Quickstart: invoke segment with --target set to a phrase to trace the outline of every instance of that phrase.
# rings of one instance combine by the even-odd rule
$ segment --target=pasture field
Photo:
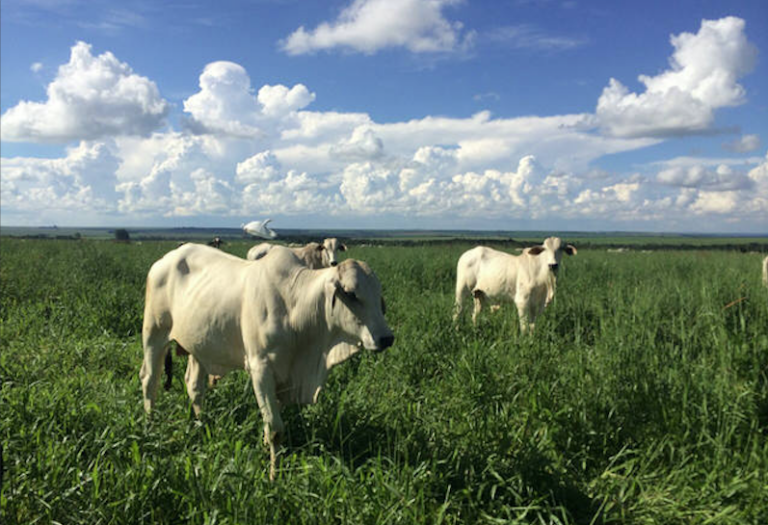
[[[577,256],[564,258],[555,301],[538,321],[535,335],[521,336],[513,307],[482,316],[477,327],[471,326],[468,309],[456,330],[451,320],[456,260],[471,244],[417,247],[353,247],[344,255],[368,261],[382,281],[395,345],[382,354],[363,353],[333,371],[317,405],[284,409],[288,442],[275,483],[268,482],[269,455],[262,443],[261,419],[249,380],[244,372],[227,375],[206,397],[205,418],[192,420],[183,383],[184,358],[176,358],[173,389],[162,393],[151,420],[143,412],[138,374],[142,358],[140,338],[146,272],[153,262],[176,245],[171,241],[118,244],[104,241],[4,240],[0,244],[0,438],[4,450],[4,473],[0,490],[1,524],[201,524],[580,523],[768,524],[768,293],[760,283],[760,255],[723,251],[609,252],[581,249]],[[230,242],[225,249],[242,257],[252,243]]]

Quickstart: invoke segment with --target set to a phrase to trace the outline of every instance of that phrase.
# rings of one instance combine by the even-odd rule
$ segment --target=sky
[[[236,227],[249,220],[271,218],[273,228],[345,229],[350,228],[673,232],[767,234],[768,222],[768,2],[761,0],[691,0],[630,2],[591,0],[172,0],[3,0],[0,6],[0,225],[9,226]]]

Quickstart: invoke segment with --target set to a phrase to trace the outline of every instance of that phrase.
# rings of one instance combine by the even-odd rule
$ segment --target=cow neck
[[[315,328],[322,322],[326,321],[325,308],[325,276],[323,272],[302,267],[293,274],[290,281],[291,319],[292,325],[299,330],[303,330]]]

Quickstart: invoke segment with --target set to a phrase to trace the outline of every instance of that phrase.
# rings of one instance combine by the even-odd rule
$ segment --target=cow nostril
[[[550,264],[549,267],[552,270],[557,270],[559,266],[558,264]]]
[[[379,342],[382,350],[387,348],[393,345],[394,341],[394,335],[387,335],[389,336],[384,336],[380,338]]]
[[[338,263],[336,261],[332,261],[334,262],[331,262],[331,266],[335,267],[335,265],[336,267]]]

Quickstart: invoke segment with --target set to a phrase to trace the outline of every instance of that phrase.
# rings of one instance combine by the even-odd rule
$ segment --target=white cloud
[[[401,122],[377,123],[366,113],[307,111],[316,96],[305,86],[266,85],[255,89],[245,68],[230,62],[213,62],[200,73],[200,90],[185,101],[186,126],[183,130],[155,132],[147,136],[121,134],[106,142],[84,142],[56,160],[2,158],[2,214],[32,222],[46,210],[66,218],[84,212],[151,221],[164,217],[251,216],[341,217],[364,222],[385,216],[465,227],[470,224],[514,227],[515,221],[557,221],[570,225],[586,218],[605,228],[621,228],[619,221],[643,225],[656,221],[668,228],[705,224],[701,217],[760,223],[768,216],[768,174],[765,157],[704,158],[680,157],[636,167],[639,173],[625,174],[601,170],[594,161],[608,154],[634,150],[660,142],[659,138],[637,138],[600,135],[595,115],[579,114],[544,117],[502,118],[485,111],[463,118],[429,116]]]
[[[254,137],[260,134],[257,124],[260,107],[251,87],[250,78],[243,67],[231,62],[220,61],[207,64],[199,78],[200,91],[183,101],[184,111],[192,115],[189,124],[193,131],[222,134],[237,137]]]
[[[492,41],[514,49],[523,49],[550,52],[563,51],[583,46],[587,40],[583,38],[567,37],[567,36],[551,34],[540,28],[530,24],[518,24],[520,25],[504,26],[495,28],[487,34],[487,38]]]
[[[44,65],[40,62],[35,62],[30,66],[30,70],[34,73],[38,73],[43,70]]]
[[[750,153],[759,149],[761,144],[759,136],[755,134],[751,134],[749,135],[744,135],[733,141],[722,144],[725,150],[737,153]]]
[[[67,149],[66,157],[55,159],[21,158],[4,158],[0,168],[0,174],[3,208],[34,213],[69,212],[76,211],[80,212],[97,211],[110,213],[116,209],[115,174],[119,161],[106,144],[82,141],[78,146]]]
[[[266,85],[259,90],[258,99],[263,107],[263,113],[269,117],[280,118],[305,107],[315,100],[315,94],[309,92],[303,84],[298,84],[289,90],[286,86],[281,85],[271,86]]]
[[[446,7],[458,4],[462,0],[355,0],[343,10],[335,21],[323,23],[313,30],[308,31],[302,26],[281,42],[282,49],[290,55],[298,55],[337,48],[371,54],[386,48],[403,47],[414,53],[452,52],[469,46],[474,33],[463,33],[462,23],[448,21],[442,12]]]
[[[640,75],[639,80],[647,89],[641,94],[632,93],[619,80],[611,79],[598,101],[596,113],[602,130],[609,135],[627,137],[659,137],[702,132],[712,126],[714,109],[744,103],[745,92],[738,79],[751,71],[755,63],[757,51],[746,39],[744,20],[732,16],[716,20],[703,20],[698,34],[683,33],[670,38],[675,51],[670,59],[670,69],[656,76]]]
[[[300,83],[289,89],[282,85],[265,85],[254,96],[249,76],[243,67],[232,62],[219,61],[208,64],[200,76],[199,85],[200,91],[184,101],[184,111],[190,115],[185,124],[190,131],[201,134],[205,133],[244,139],[262,138],[268,135],[277,133],[280,126],[290,125],[291,119],[296,119],[296,112],[312,102],[316,96]]]
[[[739,196],[737,192],[731,191],[719,192],[703,191],[698,194],[695,202],[690,207],[691,210],[700,214],[724,214],[732,212],[736,207],[739,201]]]
[[[745,212],[750,213],[759,218],[764,227],[766,217],[768,217],[768,153],[767,153],[761,164],[749,171],[748,176],[753,182],[754,187],[751,193],[750,197],[744,205]]]
[[[700,165],[685,168],[681,167],[674,167],[658,172],[657,179],[660,183],[672,186],[698,188],[713,191],[724,191],[740,189],[747,189],[751,186],[749,178],[744,174],[733,170],[729,165],[721,164],[713,170]]]
[[[120,62],[110,51],[94,57],[91,53],[91,45],[80,41],[72,47],[70,61],[59,67],[57,76],[47,88],[48,99],[45,103],[24,101],[6,111],[1,120],[3,141],[54,142],[69,142],[77,140],[91,140],[120,135],[147,135],[164,124],[170,106],[160,95],[155,83],[133,72],[127,64]]]
[[[382,141],[369,126],[359,126],[353,130],[352,134],[348,139],[344,139],[331,149],[331,154],[337,157],[347,160],[358,160],[375,159],[382,156],[384,150],[384,146]]]
[[[119,210],[124,213],[164,216],[183,216],[212,213],[227,215],[232,213],[232,197],[234,163],[220,157],[216,141],[204,136],[193,136],[176,133],[162,138],[155,138],[156,143],[149,149],[156,153],[151,163],[136,165],[140,171],[123,170],[121,174],[123,179],[115,188],[123,195],[119,202]],[[162,151],[156,151],[157,142],[162,144]]]

